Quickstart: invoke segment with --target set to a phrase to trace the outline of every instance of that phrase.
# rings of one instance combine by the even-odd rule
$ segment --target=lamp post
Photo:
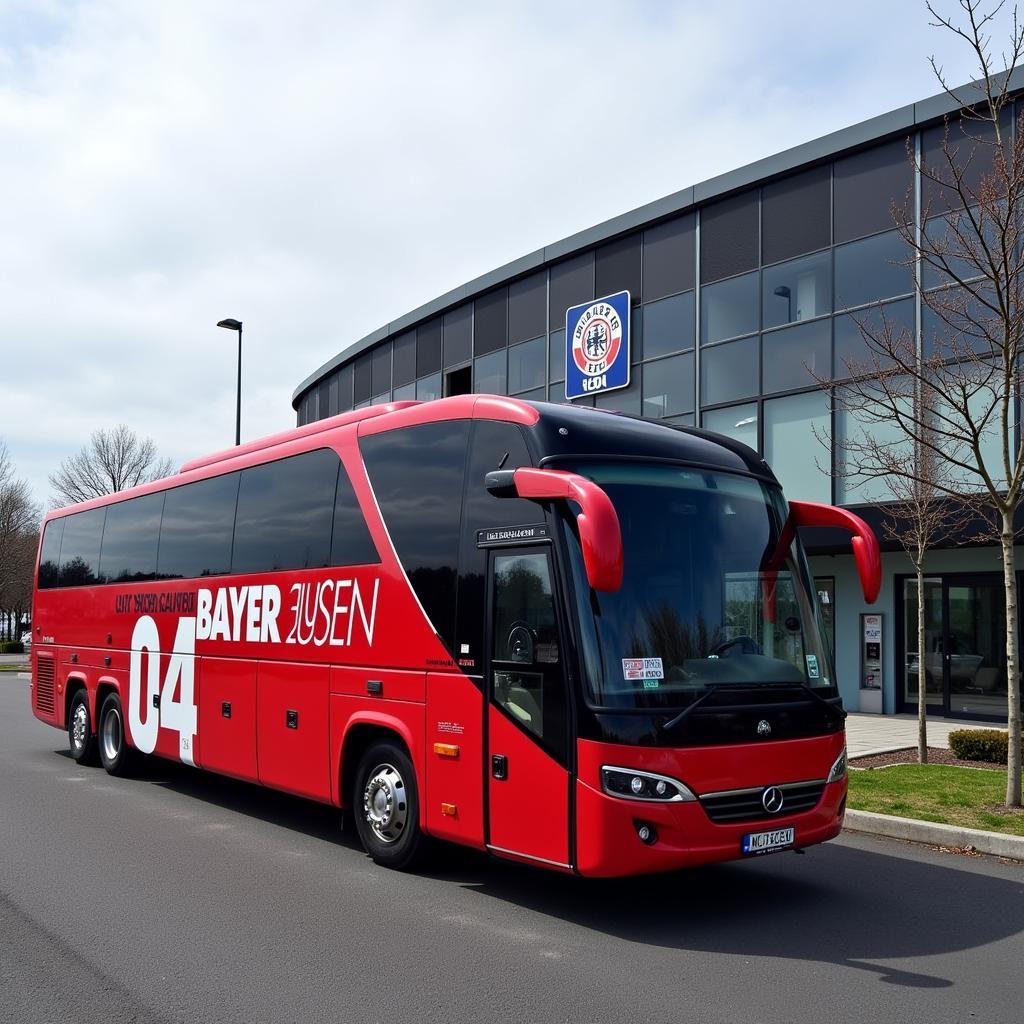
[[[241,400],[241,373],[242,351],[242,321],[228,318],[218,322],[216,326],[237,332],[238,340],[237,379],[236,408],[236,446],[240,444],[240,422]]]

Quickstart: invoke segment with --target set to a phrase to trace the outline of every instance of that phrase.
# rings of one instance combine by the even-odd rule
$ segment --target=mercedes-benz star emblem
[[[765,789],[762,795],[762,803],[765,811],[771,814],[776,814],[780,812],[783,806],[784,800],[784,796],[780,788],[776,786],[772,786]]]
[[[756,731],[758,736],[765,736],[770,735],[772,731],[771,724],[766,720],[762,719],[757,723]]]

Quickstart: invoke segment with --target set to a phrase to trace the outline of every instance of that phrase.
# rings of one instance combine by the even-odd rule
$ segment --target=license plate
[[[790,827],[776,830],[747,834],[742,837],[742,853],[746,855],[754,855],[772,852],[792,846],[795,840],[795,827]]]

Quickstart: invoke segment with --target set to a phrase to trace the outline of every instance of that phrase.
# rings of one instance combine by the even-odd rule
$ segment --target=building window
[[[441,368],[441,321],[438,317],[420,326],[416,329],[416,374],[418,378],[437,373]]]
[[[372,354],[371,389],[373,395],[390,394],[391,384],[391,363],[392,347],[391,342],[385,342],[374,349]]]
[[[700,260],[700,280],[703,285],[757,268],[759,249],[759,208],[757,191],[753,191],[718,202],[701,209],[700,215],[701,247]]]
[[[758,407],[756,402],[708,411],[702,414],[702,427],[726,436],[747,445],[755,451],[759,451],[758,432]]]
[[[393,357],[393,382],[396,386],[407,384],[414,381],[417,375],[416,366],[416,331],[410,331],[396,338],[394,342]]]
[[[859,306],[895,296],[912,293],[914,286],[910,251],[898,232],[893,231],[869,237],[835,248],[836,307],[840,309]]]
[[[480,394],[490,394],[503,395],[507,393],[506,381],[507,377],[506,363],[508,351],[504,349],[476,359],[474,363],[474,392]]]
[[[805,324],[801,324],[765,334],[762,338],[762,392],[769,393],[792,390],[814,385],[818,379],[828,379],[831,375],[831,322],[828,318]]]
[[[649,359],[694,347],[694,296],[693,291],[652,302],[643,307],[644,333],[642,345],[643,357]]]
[[[826,247],[831,243],[831,167],[826,165],[801,172],[763,186],[762,198],[763,263],[770,264],[785,260]]]
[[[824,252],[764,269],[762,273],[763,321],[765,329],[814,318],[831,312],[831,252]]]
[[[646,302],[695,288],[695,215],[688,214],[644,231],[643,243],[643,295]]]
[[[628,290],[633,303],[641,302],[641,235],[637,233],[599,247],[595,255],[595,295],[602,296]]]
[[[713,342],[752,333],[758,330],[759,321],[758,272],[744,275],[701,288],[701,342]]]
[[[701,354],[701,405],[717,405],[751,397],[758,393],[759,362],[759,346],[757,336],[726,344],[705,348]]]
[[[477,299],[474,304],[474,355],[480,355],[490,353],[505,347],[507,340],[508,288],[499,288]]]
[[[416,399],[419,401],[430,401],[440,398],[442,385],[440,372],[416,381]]]
[[[633,367],[630,384],[626,387],[600,394],[595,399],[595,407],[612,410],[631,415],[642,415],[640,377],[640,367]]]
[[[662,418],[692,412],[695,404],[694,354],[692,352],[647,363],[643,365],[643,416]]]
[[[538,336],[547,331],[547,270],[542,270],[530,276],[514,282],[509,287],[509,305],[508,310],[509,342],[513,343]]]
[[[414,382],[394,388],[393,395],[394,402],[413,400],[417,399],[416,392],[417,384]]]
[[[551,332],[549,340],[549,381],[563,381],[566,374],[566,362],[565,329]]]
[[[892,209],[894,202],[899,210],[911,206],[912,170],[905,139],[897,139],[883,145],[837,160],[834,165],[834,225],[835,241],[839,243],[891,228],[894,223]]]
[[[549,328],[564,327],[566,320],[566,312],[571,307],[594,298],[594,252],[589,252],[552,266],[550,270],[549,297],[550,304],[549,321]]]
[[[513,394],[543,386],[545,382],[545,366],[547,358],[545,337],[539,337],[530,341],[510,347],[508,351],[508,392]]]
[[[834,317],[834,373],[836,377],[854,375],[872,368],[878,354],[865,338],[861,328],[878,337],[888,330],[895,339],[908,332],[912,336],[915,329],[914,299],[905,299],[893,303],[862,309],[855,313]],[[881,366],[890,365],[887,361],[878,360]]]
[[[339,412],[346,412],[351,410],[353,406],[353,367],[351,363],[344,366],[339,370],[338,377],[338,404]]]
[[[788,498],[825,502],[831,501],[831,483],[829,475],[818,468],[818,462],[828,465],[830,452],[817,438],[826,439],[830,432],[830,417],[827,399],[823,393],[817,391],[764,402],[764,458],[780,481]]]
[[[367,353],[356,360],[354,364],[354,401],[358,404],[368,401],[372,393],[371,366],[371,353]]]
[[[468,304],[443,315],[443,366],[450,367],[467,361],[471,358],[473,323],[473,308]]]

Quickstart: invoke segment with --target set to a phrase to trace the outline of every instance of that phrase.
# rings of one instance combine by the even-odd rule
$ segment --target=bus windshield
[[[565,520],[581,627],[581,643],[589,698],[595,705],[608,708],[665,710],[683,707],[717,686],[748,687],[785,684],[808,687],[826,698],[836,694],[830,657],[824,646],[810,577],[798,540],[779,542],[787,511],[780,489],[750,477],[667,464],[583,461],[563,466],[595,482],[609,495],[619,518],[623,541],[624,573],[621,589],[611,594],[589,589],[571,511]]]

